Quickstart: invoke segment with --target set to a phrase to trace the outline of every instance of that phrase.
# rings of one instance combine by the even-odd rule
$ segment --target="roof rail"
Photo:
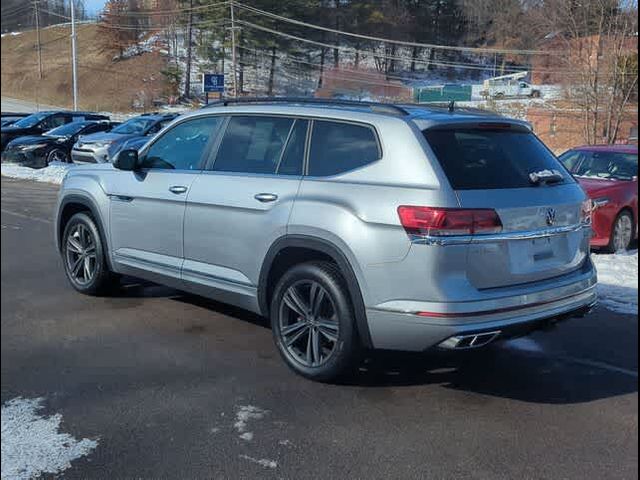
[[[406,109],[396,105],[385,103],[349,100],[316,98],[308,97],[242,97],[234,99],[225,99],[210,103],[202,108],[208,108],[241,104],[264,104],[283,103],[304,104],[334,106],[357,107],[369,107],[373,112],[404,116],[411,115]]]
[[[438,110],[450,113],[461,113],[468,114],[502,116],[501,114],[495,111],[477,107],[471,107],[461,106],[456,102],[427,102],[425,103],[404,103],[399,106],[409,109],[412,109],[430,111]]]

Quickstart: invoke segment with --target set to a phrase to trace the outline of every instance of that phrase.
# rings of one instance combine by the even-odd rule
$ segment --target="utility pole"
[[[76,111],[78,110],[78,100],[77,77],[77,57],[76,38],[75,15],[75,0],[70,0],[71,24],[71,32],[72,54],[72,72],[73,94],[73,110]]]
[[[237,70],[238,72],[237,65],[236,40],[235,12],[234,6],[234,2],[232,0],[230,3],[231,23],[232,45],[232,60],[233,64],[232,66],[233,70],[232,75],[233,81],[234,97],[238,99]]]
[[[38,57],[39,79],[42,80],[43,78],[43,70],[42,61],[41,42],[40,25],[39,12],[39,0],[34,0],[35,13],[35,17],[37,36],[37,53]]]
[[[193,0],[190,0],[189,15],[188,31],[187,50],[187,62],[185,83],[185,87],[184,96],[188,99],[191,95],[191,79],[192,57],[192,39],[193,17]]]

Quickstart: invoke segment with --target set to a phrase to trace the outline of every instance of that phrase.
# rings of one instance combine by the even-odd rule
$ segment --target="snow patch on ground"
[[[8,32],[10,33],[6,33],[0,34],[0,38],[3,38],[7,36],[16,36],[21,35],[21,32]]]
[[[267,459],[258,459],[245,455],[240,455],[239,457],[246,460],[259,465],[265,468],[276,469],[278,465],[276,461],[271,460]]]
[[[87,439],[77,440],[68,434],[59,432],[62,416],[57,414],[47,418],[38,415],[37,411],[41,409],[43,399],[29,399],[17,398],[4,404],[1,409],[1,473],[2,479],[24,480],[37,478],[43,474],[57,474],[71,467],[71,461],[90,454],[97,446],[97,441]]]
[[[47,167],[40,169],[35,169],[23,166],[12,164],[2,164],[0,167],[0,172],[2,176],[21,179],[31,180],[41,182],[57,184],[61,184],[63,180],[70,168],[74,168],[72,164],[56,163],[52,163]]]
[[[610,255],[600,254],[593,254],[592,258],[597,268],[599,280],[598,291],[600,304],[610,310],[621,314],[638,315],[638,250]]]
[[[236,413],[236,420],[234,427],[240,435],[240,438],[246,441],[251,441],[253,438],[253,432],[247,432],[247,425],[250,420],[258,420],[263,418],[269,412],[263,409],[250,405],[246,406],[240,406]]]

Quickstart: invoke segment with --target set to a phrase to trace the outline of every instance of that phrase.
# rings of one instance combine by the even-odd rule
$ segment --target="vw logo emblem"
[[[546,212],[546,222],[548,226],[552,226],[556,223],[556,219],[557,213],[555,209],[551,208],[548,208]]]

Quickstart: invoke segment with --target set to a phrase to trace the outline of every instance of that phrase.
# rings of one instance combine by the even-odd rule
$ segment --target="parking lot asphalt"
[[[477,353],[461,355],[373,355],[360,375],[345,385],[320,385],[293,375],[280,360],[265,320],[233,308],[159,286],[128,280],[114,297],[92,298],[75,293],[67,283],[52,241],[52,217],[56,186],[2,178],[1,190],[1,330],[1,402],[17,398],[44,398],[44,414],[62,414],[62,429],[77,438],[95,439],[99,444],[91,454],[74,461],[63,478],[370,478],[617,478],[638,478],[638,317],[619,315],[600,308],[588,318],[571,320],[550,331]]]

